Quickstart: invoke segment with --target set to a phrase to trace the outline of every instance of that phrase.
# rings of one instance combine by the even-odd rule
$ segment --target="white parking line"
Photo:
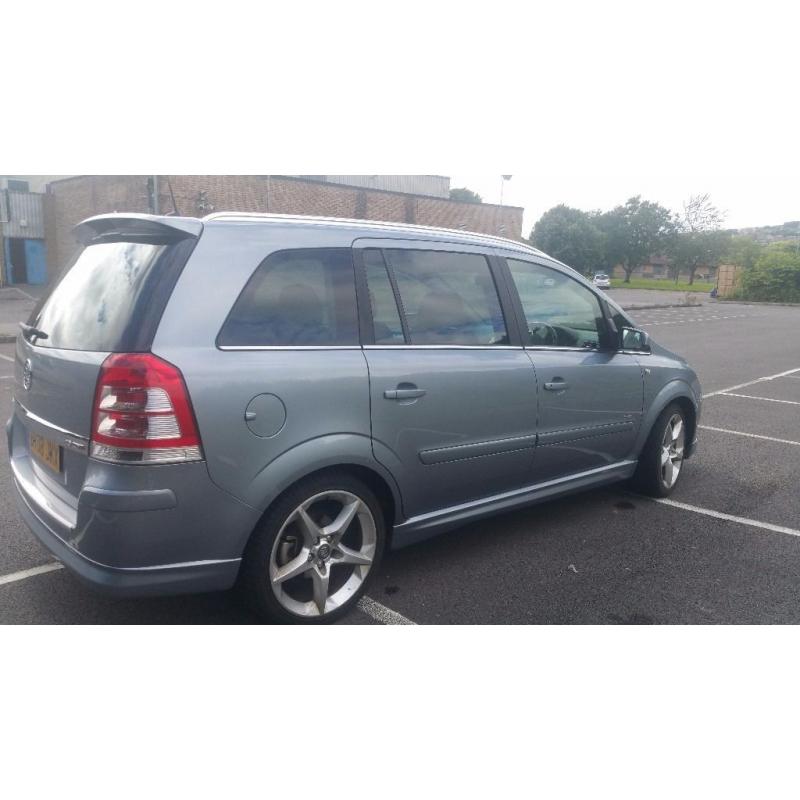
[[[788,376],[794,373],[800,372],[800,367],[798,367],[776,374],[759,378],[740,384],[705,394],[703,399],[735,391],[758,383]]]
[[[800,530],[772,524],[707,509],[680,502],[666,498],[651,498],[654,502],[666,505],[731,522],[748,526],[755,527],[775,532],[796,536],[800,536]]]
[[[800,442],[762,435],[709,426],[700,425],[699,428],[703,430],[713,431],[746,437],[791,445],[800,446]]]
[[[796,405],[800,405],[800,402],[780,399],[756,396],[726,392],[722,396],[734,397],[738,398],[760,400],[778,403]]]
[[[414,622],[369,597],[362,597],[358,603],[359,609],[375,620],[385,625],[416,625]],[[48,564],[0,576],[0,586],[17,582],[40,575],[63,569],[63,565],[57,561]]]
[[[371,598],[365,596],[360,599],[358,603],[358,608],[372,618],[381,623],[387,625],[413,625],[417,624],[400,614],[384,606]]]
[[[0,359],[2,359],[10,362],[13,363],[15,362],[15,359],[4,354],[0,353]]]
[[[0,576],[0,585],[4,585],[24,580],[28,578],[58,570],[63,569],[63,565],[58,562],[54,562],[18,572]]]

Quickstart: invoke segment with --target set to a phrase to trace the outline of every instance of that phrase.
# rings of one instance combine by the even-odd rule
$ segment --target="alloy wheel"
[[[666,488],[673,488],[678,478],[684,458],[685,426],[681,414],[675,413],[670,418],[666,426],[662,440],[660,461],[662,482]]]
[[[298,506],[286,519],[273,545],[269,562],[268,577],[273,593],[282,607],[293,614],[304,617],[319,617],[338,609],[355,594],[367,578],[374,559],[377,545],[376,523],[368,505],[356,495],[342,490],[330,490],[313,495]]]

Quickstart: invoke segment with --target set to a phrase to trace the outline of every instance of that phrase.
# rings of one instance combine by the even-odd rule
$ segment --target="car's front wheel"
[[[348,474],[327,473],[300,483],[280,498],[254,533],[246,551],[242,571],[242,585],[251,604],[262,617],[279,622],[314,623],[333,621],[347,613],[360,598],[381,557],[385,540],[385,522],[377,499],[367,485]]]
[[[684,410],[677,404],[671,404],[660,414],[653,427],[641,454],[633,481],[634,487],[649,495],[657,497],[665,497],[673,491],[683,470],[687,426]]]

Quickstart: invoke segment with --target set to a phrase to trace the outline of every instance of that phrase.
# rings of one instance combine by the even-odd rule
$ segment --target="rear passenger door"
[[[641,420],[643,404],[643,379],[640,365],[632,355],[619,352],[616,339],[609,328],[598,295],[584,284],[562,271],[529,260],[506,258],[511,286],[516,288],[519,302],[517,309],[525,347],[534,365],[539,384],[538,443],[534,472],[536,481],[551,479],[608,466],[631,457]]]
[[[395,475],[401,488],[406,516],[413,517],[529,484],[536,437],[536,379],[530,362],[520,344],[504,284],[497,279],[490,255],[477,247],[422,242],[361,240],[355,243],[355,258],[366,300],[368,326],[362,321],[362,336],[369,369],[373,445],[375,457]]]

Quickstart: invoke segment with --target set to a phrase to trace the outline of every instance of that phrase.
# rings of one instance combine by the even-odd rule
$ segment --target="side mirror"
[[[649,336],[644,330],[628,327],[623,327],[620,334],[620,349],[627,351],[634,351],[647,353],[651,352],[651,348]]]

